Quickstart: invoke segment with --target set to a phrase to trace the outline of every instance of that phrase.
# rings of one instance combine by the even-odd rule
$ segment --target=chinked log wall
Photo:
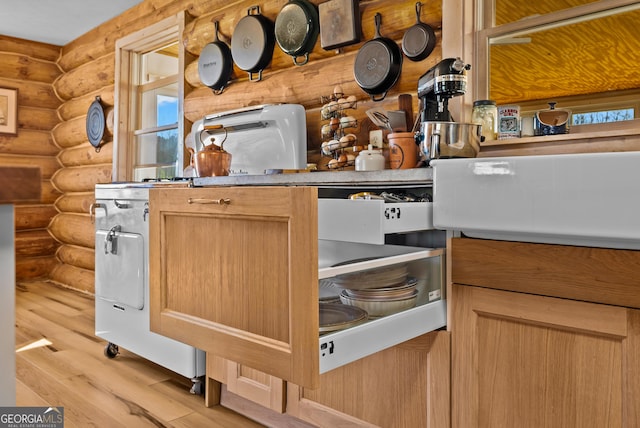
[[[0,134],[0,165],[39,166],[41,171],[41,196],[37,204],[19,204],[15,206],[15,228],[16,276],[18,280],[30,279],[48,276],[56,262],[55,254],[58,244],[46,229],[57,212],[53,204],[60,195],[52,184],[51,178],[60,166],[56,157],[59,151],[53,141],[51,131],[59,121],[55,110],[61,103],[54,92],[52,84],[62,73],[56,63],[60,54],[60,47],[0,36],[0,88],[14,88],[18,90],[17,135]]]
[[[114,104],[115,58],[115,44],[118,39],[184,10],[189,15],[181,42],[188,53],[185,68],[186,93],[184,107],[186,121],[192,122],[209,113],[267,103],[300,103],[307,109],[309,161],[317,161],[322,140],[319,129],[324,122],[320,118],[321,96],[332,94],[335,85],[340,85],[345,94],[358,96],[358,109],[352,112],[359,121],[357,134],[361,141],[367,142],[369,129],[374,128],[364,112],[375,104],[390,109],[398,109],[398,95],[404,93],[416,94],[417,78],[441,58],[440,33],[442,15],[441,0],[423,0],[422,20],[437,28],[438,43],[433,53],[421,62],[404,61],[401,77],[382,103],[374,103],[356,84],[353,73],[353,63],[359,47],[374,36],[374,14],[379,11],[382,15],[382,35],[395,40],[400,45],[405,30],[415,23],[415,1],[364,0],[360,2],[362,29],[361,42],[338,51],[326,51],[321,48],[319,37],[307,65],[299,67],[276,46],[271,64],[264,70],[262,82],[249,82],[247,73],[235,67],[232,82],[222,95],[215,95],[200,83],[197,68],[197,60],[202,48],[214,38],[214,21],[219,21],[222,38],[228,42],[238,21],[246,15],[249,7],[259,4],[264,15],[274,21],[287,0],[240,1],[218,0],[147,0],[64,46],[58,64],[64,73],[54,83],[55,91],[63,101],[58,110],[61,121],[53,131],[53,139],[62,149],[58,157],[63,167],[52,178],[55,187],[64,194],[55,203],[60,212],[51,223],[49,230],[62,244],[57,253],[60,263],[52,272],[53,279],[64,284],[90,292],[94,292],[93,259],[93,228],[87,211],[93,199],[94,184],[111,182],[112,142],[109,137],[98,154],[89,143],[83,128],[87,110],[96,95],[100,95],[105,106],[110,109]],[[327,0],[310,0],[317,5]],[[414,111],[418,108],[414,96]]]

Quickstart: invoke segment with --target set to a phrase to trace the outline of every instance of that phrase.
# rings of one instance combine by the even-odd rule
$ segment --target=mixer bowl
[[[422,154],[427,160],[443,158],[467,158],[476,157],[480,149],[480,144],[483,139],[481,132],[481,125],[473,123],[441,122],[440,121],[427,121],[421,123],[421,129],[416,137],[420,145],[420,150]]]

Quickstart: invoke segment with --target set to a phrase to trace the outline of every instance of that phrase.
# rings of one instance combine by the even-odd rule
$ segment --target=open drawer
[[[318,219],[319,239],[376,244],[385,244],[385,234],[413,232],[433,229],[433,202],[409,202],[391,203],[380,200],[370,200],[360,199],[356,200],[344,199],[320,198],[318,202]]]
[[[319,277],[320,281],[338,278],[342,275],[354,273],[364,273],[373,269],[379,272],[385,268],[392,269],[396,266],[407,266],[409,277],[416,282],[417,300],[415,307],[379,318],[372,318],[365,322],[343,330],[327,333],[320,336],[320,373],[324,373],[351,362],[440,328],[446,326],[446,302],[444,298],[444,261],[445,253],[444,249],[432,249],[416,247],[392,245],[375,245],[319,240]],[[338,294],[341,288],[336,288]],[[355,259],[354,263],[347,262]]]
[[[227,359],[308,388],[317,388],[321,373],[445,325],[445,303],[437,297],[436,289],[442,289],[444,272],[443,251],[414,247],[363,244],[318,240],[318,200],[316,187],[243,187],[182,188],[154,188],[150,190],[150,320],[151,330]],[[423,304],[409,310],[362,324],[347,330],[319,336],[319,278],[325,279],[346,273],[407,262],[413,269],[426,268],[425,280],[435,284],[423,298]],[[373,259],[347,264],[343,262],[364,257]]]

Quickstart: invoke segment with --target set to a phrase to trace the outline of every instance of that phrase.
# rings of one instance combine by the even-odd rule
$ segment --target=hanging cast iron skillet
[[[360,49],[357,54],[354,65],[354,76],[357,83],[361,88],[370,95],[373,101],[380,101],[384,99],[388,91],[397,81],[400,75],[402,64],[402,54],[397,44],[391,39],[380,36],[381,14],[376,12],[375,19],[375,35],[374,39],[367,41]]]
[[[214,41],[206,45],[201,52],[198,62],[198,70],[201,82],[212,89],[215,94],[221,94],[228,83],[231,77],[233,70],[233,60],[231,51],[227,44],[220,40],[218,31],[219,25],[218,21],[214,21],[215,29]]]
[[[275,45],[274,26],[272,21],[260,14],[260,6],[253,6],[248,9],[248,14],[239,21],[235,28],[232,36],[231,45],[232,57],[237,66],[241,69],[248,72],[250,81],[260,81],[262,78],[262,70],[270,63]],[[258,77],[254,79],[253,73],[258,73]],[[253,10],[256,14],[251,14]]]
[[[100,145],[104,137],[106,125],[106,119],[100,96],[96,96],[94,101],[91,104],[88,110],[86,118],[86,131],[89,142],[94,147],[96,152],[100,152]]]
[[[416,10],[416,23],[405,32],[402,42],[402,49],[406,57],[413,61],[421,61],[429,56],[435,47],[436,43],[436,36],[433,28],[429,25],[420,21],[421,10],[422,4],[418,1],[415,6]]]
[[[278,15],[275,22],[275,34],[276,40],[281,50],[285,53],[293,57],[293,61],[296,66],[300,66],[306,64],[309,58],[309,54],[314,48],[319,32],[319,16],[315,5],[306,0],[290,0],[281,10]],[[303,61],[298,61],[298,57],[304,57]]]

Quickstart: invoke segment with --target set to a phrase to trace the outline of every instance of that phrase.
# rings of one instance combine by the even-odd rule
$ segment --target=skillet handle
[[[374,19],[375,29],[375,33],[374,38],[380,38],[382,37],[380,31],[381,24],[382,18],[382,16],[379,12],[375,14]]]
[[[297,66],[301,66],[306,64],[307,63],[308,63],[309,58],[309,54],[307,51],[304,56],[304,60],[300,62],[298,62],[297,58],[299,58],[298,56],[294,56],[293,59],[294,64]]]
[[[249,81],[253,82],[257,82],[262,80],[262,70],[259,70],[257,73],[257,78],[254,78],[254,72],[249,72]]]
[[[387,91],[386,91],[379,95],[379,98],[376,98],[376,95],[371,95],[371,100],[375,102],[382,101],[386,97],[387,93]]]

